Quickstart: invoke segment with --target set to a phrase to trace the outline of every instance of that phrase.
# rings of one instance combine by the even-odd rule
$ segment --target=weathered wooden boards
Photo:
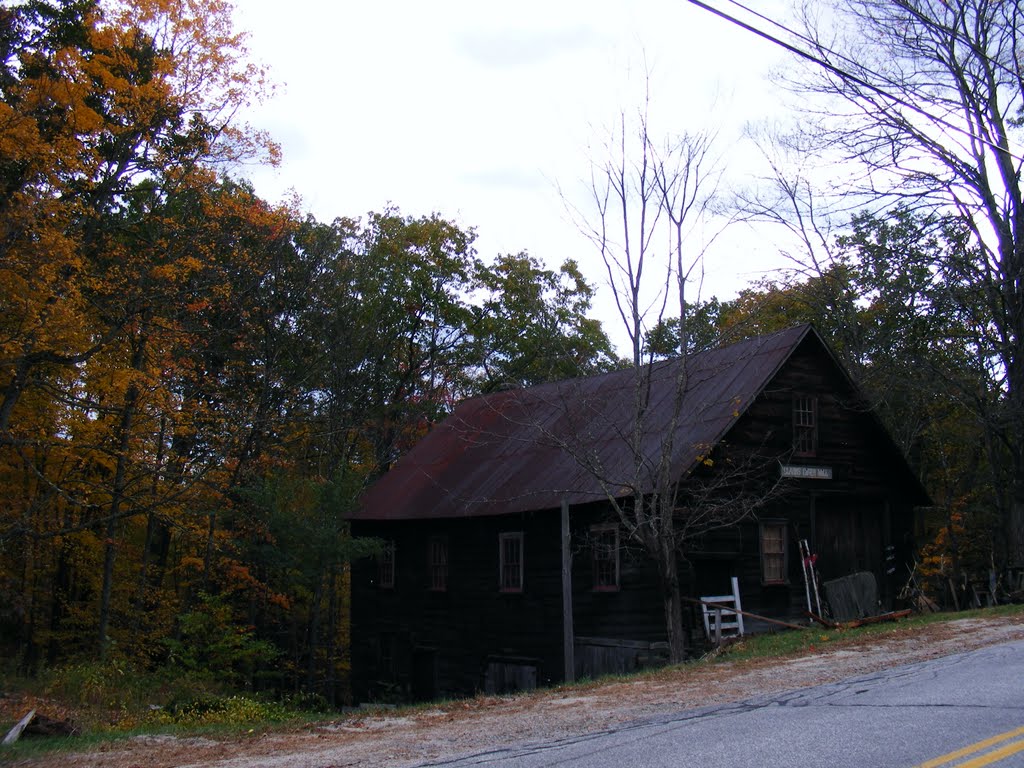
[[[15,743],[20,737],[22,733],[34,717],[36,713],[35,708],[24,716],[8,733],[1,744],[6,745]]]
[[[48,736],[70,736],[79,734],[78,728],[69,721],[57,720],[38,713],[36,709],[32,709],[9,731],[2,741],[2,745],[9,745],[14,743],[24,734]]]

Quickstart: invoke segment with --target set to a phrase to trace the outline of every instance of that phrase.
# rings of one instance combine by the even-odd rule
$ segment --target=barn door
[[[829,580],[860,571],[870,571],[880,578],[883,544],[881,535],[880,512],[877,505],[863,502],[818,501],[815,512],[815,528],[814,539],[815,551],[818,555],[817,568],[822,580]]]

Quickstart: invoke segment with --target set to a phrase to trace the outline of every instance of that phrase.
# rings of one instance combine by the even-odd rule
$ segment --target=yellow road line
[[[980,768],[991,764],[1011,755],[1024,751],[1024,739],[1011,743],[1001,748],[960,764],[957,768]]]
[[[1024,726],[1018,728],[976,743],[920,764],[915,768],[935,768],[991,747],[1014,738],[1024,735]],[[1010,745],[998,751],[1010,750],[997,759],[1024,750],[1024,742]],[[979,760],[986,760],[991,755],[984,755],[958,768],[977,768],[990,762],[975,762]]]

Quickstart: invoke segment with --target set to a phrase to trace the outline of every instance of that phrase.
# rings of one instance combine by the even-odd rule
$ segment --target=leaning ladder
[[[802,538],[799,542],[801,562],[805,586],[808,614],[816,609],[818,617],[823,616],[818,586],[818,579],[816,569],[817,554],[811,554],[808,541]],[[813,586],[814,606],[811,599],[812,588]]]

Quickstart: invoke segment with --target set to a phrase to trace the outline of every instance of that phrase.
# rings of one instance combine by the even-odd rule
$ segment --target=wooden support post
[[[714,635],[714,640],[716,647],[720,647],[722,643],[722,608],[716,607],[714,611],[715,630]]]
[[[569,504],[564,498],[561,505],[561,545],[563,622],[563,648],[564,678],[567,683],[575,682],[574,635],[571,566],[571,537],[569,521]]]
[[[806,615],[813,621],[815,621],[828,628],[833,629],[837,628],[839,625],[816,614],[811,611],[805,611]]]
[[[3,740],[2,744],[7,745],[14,744],[20,737],[22,732],[30,723],[36,714],[36,710],[32,709],[9,731]]]

